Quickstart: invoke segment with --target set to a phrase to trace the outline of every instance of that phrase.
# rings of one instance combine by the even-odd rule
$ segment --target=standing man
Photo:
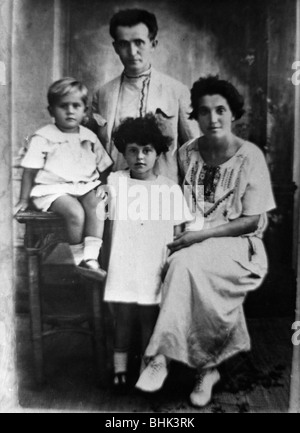
[[[114,145],[112,138],[113,133],[123,119],[130,117],[136,118],[150,112],[155,114],[163,133],[171,138],[170,149],[165,155],[161,155],[158,163],[157,172],[178,182],[177,148],[190,139],[200,135],[196,123],[189,119],[190,107],[190,93],[187,87],[178,81],[155,70],[151,65],[151,59],[158,42],[156,38],[158,29],[155,15],[144,10],[136,9],[127,9],[119,12],[113,16],[110,22],[110,33],[114,41],[113,46],[121,61],[124,66],[124,70],[122,74],[99,89],[94,96],[93,103],[93,112],[99,126],[99,137],[114,161],[113,171],[127,168],[126,162]]]

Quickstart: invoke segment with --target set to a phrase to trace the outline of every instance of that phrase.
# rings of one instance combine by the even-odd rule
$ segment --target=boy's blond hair
[[[88,90],[86,86],[82,83],[74,78],[70,77],[65,77],[61,79],[54,82],[49,88],[47,96],[49,106],[51,107],[56,105],[62,97],[70,93],[75,90],[80,92],[83,103],[87,106],[88,102]]]

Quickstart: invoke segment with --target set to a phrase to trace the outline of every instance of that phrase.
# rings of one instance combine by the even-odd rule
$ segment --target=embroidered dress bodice
[[[268,169],[263,155],[259,148],[252,143],[244,141],[239,150],[227,161],[217,167],[207,165],[200,154],[198,147],[198,140],[196,139],[185,144],[180,150],[180,162],[185,175],[183,185],[191,210],[195,217],[194,227],[190,225],[190,229],[209,228],[216,227],[234,220],[244,215],[262,215],[258,230],[253,234],[260,237],[267,226],[266,212],[275,206]]]

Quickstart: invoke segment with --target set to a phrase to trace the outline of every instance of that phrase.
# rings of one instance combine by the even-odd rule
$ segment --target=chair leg
[[[107,384],[106,352],[105,335],[104,323],[103,308],[103,303],[101,295],[101,290],[98,283],[93,282],[92,294],[93,298],[92,302],[93,314],[93,325],[94,333],[93,338],[95,355],[96,365],[96,380],[99,385],[104,386]]]
[[[34,254],[29,255],[29,260],[28,264],[29,268],[29,285],[30,305],[31,327],[33,347],[34,359],[35,373],[37,385],[41,385],[45,382],[44,376],[43,353],[43,338],[41,306],[40,292],[39,279],[39,257]]]

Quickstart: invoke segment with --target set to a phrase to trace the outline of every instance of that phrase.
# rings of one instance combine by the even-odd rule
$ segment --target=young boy
[[[98,260],[100,249],[102,245],[103,222],[97,218],[97,208],[99,204],[95,190],[100,184],[99,174],[105,171],[113,163],[94,133],[81,125],[87,110],[88,96],[88,90],[82,83],[73,78],[67,77],[54,82],[50,87],[48,93],[48,110],[54,120],[54,124],[50,124],[36,131],[30,139],[29,146],[21,165],[24,169],[22,181],[20,200],[16,207],[16,211],[25,210],[31,200],[37,209],[43,211],[52,211],[62,216],[66,224],[68,238],[75,262],[82,274],[102,281],[105,273],[100,267]]]

